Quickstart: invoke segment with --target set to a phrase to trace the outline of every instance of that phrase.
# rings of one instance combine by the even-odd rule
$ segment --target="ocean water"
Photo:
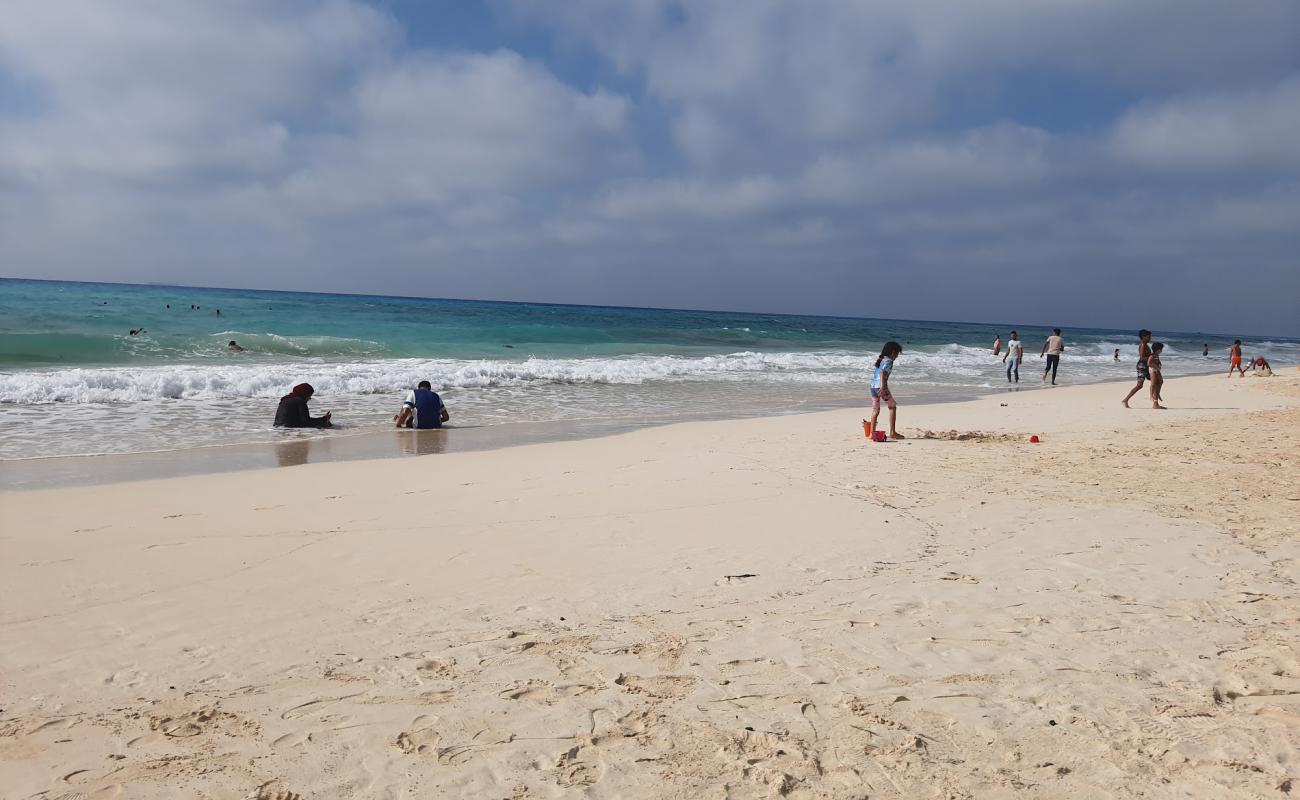
[[[895,338],[906,347],[890,383],[901,402],[958,398],[1007,389],[1004,372],[989,346],[1014,325],[882,320],[102,284],[0,280],[0,460],[116,453],[137,453],[284,440],[295,436],[348,436],[384,429],[407,389],[427,378],[443,396],[458,427],[524,422],[655,421],[721,416],[776,415],[818,408],[865,405],[870,369],[884,341]],[[1065,384],[1130,378],[1136,353],[1133,331],[1074,328],[1064,330],[1068,346],[1059,378]],[[1168,375],[1224,370],[1230,337],[1160,332]],[[332,410],[338,427],[326,432],[285,432],[270,427],[278,398],[303,380],[316,386],[313,413]],[[1243,337],[1246,352],[1280,364],[1300,361],[1300,341]],[[1039,349],[1048,329],[1017,324],[1027,348],[1021,387],[1039,388]],[[225,344],[233,338],[246,350],[232,353]],[[1210,343],[1212,358],[1202,358],[1201,343]]]

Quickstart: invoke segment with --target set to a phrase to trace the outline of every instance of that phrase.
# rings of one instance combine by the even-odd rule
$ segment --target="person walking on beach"
[[[1242,368],[1242,354],[1241,339],[1236,339],[1230,349],[1230,367],[1227,375],[1231,377],[1233,370],[1236,369],[1239,373],[1239,377],[1244,377],[1244,371]]]
[[[1056,385],[1056,379],[1060,356],[1065,347],[1061,334],[1061,329],[1055,328],[1052,335],[1047,338],[1040,352],[1040,359],[1046,354],[1047,363],[1041,380],[1046,381],[1050,372],[1052,385]]]
[[[1150,394],[1152,401],[1153,409],[1165,410],[1167,408],[1160,404],[1162,400],[1161,392],[1163,384],[1162,365],[1160,355],[1164,347],[1163,343],[1157,342],[1151,345],[1147,363],[1151,383]]]
[[[443,423],[449,421],[449,413],[439,395],[432,391],[431,383],[426,380],[420,381],[416,389],[409,392],[399,413],[393,419],[398,428],[434,429],[441,428]]]
[[[1150,330],[1143,329],[1138,332],[1139,342],[1139,348],[1137,364],[1137,382],[1121,402],[1124,407],[1128,408],[1128,402],[1138,391],[1142,389],[1145,382],[1150,378],[1148,361],[1151,351],[1149,344],[1151,334]]]
[[[1018,338],[1017,331],[1012,330],[1007,343],[1007,351],[1003,358],[1003,363],[1007,365],[1007,379],[1010,384],[1014,372],[1014,382],[1018,384],[1019,380],[1019,369],[1023,356],[1023,344]]]
[[[312,417],[309,412],[308,402],[314,393],[314,388],[309,383],[301,383],[294,386],[290,393],[282,397],[275,415],[274,426],[292,428],[325,428],[332,427],[331,417],[332,413],[328,411],[320,417]]]
[[[889,392],[889,375],[894,369],[894,361],[903,351],[903,345],[892,341],[885,344],[876,360],[876,369],[871,375],[871,425],[867,432],[867,439],[875,439],[876,431],[876,422],[880,415],[880,406],[882,402],[889,407],[889,439],[905,438],[898,431],[898,404],[894,402],[894,395]]]

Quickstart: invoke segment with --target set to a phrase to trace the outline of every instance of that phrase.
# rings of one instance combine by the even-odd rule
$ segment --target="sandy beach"
[[[1167,412],[1119,406],[1125,383],[993,395],[969,402],[900,408],[901,443],[865,443],[858,410],[665,426],[604,438],[405,459],[318,464],[92,487],[0,493],[0,795],[6,798],[769,798],[1282,798],[1300,777],[1300,379],[1290,366],[1271,379],[1179,378],[1166,384]]]

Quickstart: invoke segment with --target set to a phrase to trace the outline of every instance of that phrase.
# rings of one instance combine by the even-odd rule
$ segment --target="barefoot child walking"
[[[901,345],[894,341],[889,341],[884,346],[875,364],[871,385],[872,406],[873,411],[868,432],[868,438],[874,439],[882,401],[886,404],[889,410],[889,427],[888,436],[891,440],[905,438],[896,431],[896,403],[889,389],[889,378],[895,360],[902,351]]]
[[[1244,377],[1244,371],[1242,367],[1242,354],[1241,339],[1236,339],[1230,349],[1230,366],[1227,377],[1231,377],[1234,369],[1238,371],[1240,377]]]
[[[1165,347],[1162,342],[1155,342],[1151,347],[1147,362],[1150,381],[1150,392],[1153,408],[1163,410],[1167,407],[1161,405],[1161,391],[1163,383],[1161,353]]]

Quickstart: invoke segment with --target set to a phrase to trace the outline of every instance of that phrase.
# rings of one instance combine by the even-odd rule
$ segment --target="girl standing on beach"
[[[873,440],[876,429],[882,401],[886,404],[889,410],[889,427],[888,438],[893,439],[904,439],[896,430],[896,403],[889,389],[889,377],[895,360],[901,353],[903,348],[895,341],[889,341],[884,346],[875,364],[871,385],[871,391],[873,411],[868,432],[868,438]]]
[[[1161,390],[1163,382],[1162,371],[1162,365],[1160,354],[1164,347],[1163,343],[1155,342],[1151,347],[1147,362],[1149,376],[1151,384],[1150,393],[1154,409],[1166,409],[1161,403]]]

